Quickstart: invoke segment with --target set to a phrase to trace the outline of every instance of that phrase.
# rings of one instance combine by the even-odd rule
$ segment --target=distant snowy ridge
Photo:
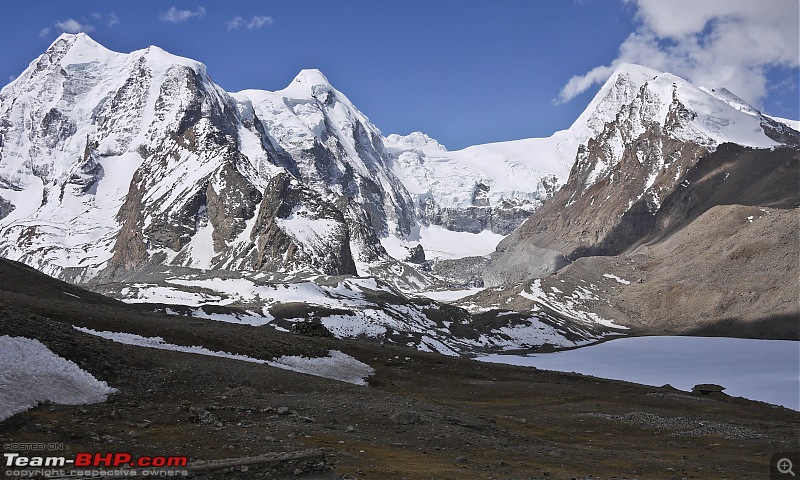
[[[601,178],[614,165],[628,139],[655,124],[670,128],[670,135],[711,148],[725,141],[767,149],[791,137],[785,124],[770,119],[725,90],[703,90],[669,74],[634,65],[621,66],[570,128],[547,137],[479,145],[452,153],[423,133],[384,136],[319,70],[302,70],[284,90],[225,92],[210,79],[203,64],[150,47],[127,54],[112,52],[83,34],[63,34],[17,78],[0,91],[0,255],[27,263],[49,274],[74,281],[120,278],[166,266],[206,270],[269,271],[296,274],[380,275],[398,285],[417,290],[436,283],[424,273],[397,267],[407,249],[426,242],[423,232],[434,227],[471,234],[508,235],[560,189],[575,162],[594,161],[587,185]],[[597,160],[581,157],[581,149],[593,141],[603,145],[605,155]],[[470,255],[486,255],[482,236],[461,235],[459,243],[481,242],[479,249],[461,248]],[[403,270],[413,278],[389,278]],[[625,129],[608,130],[611,123]]]

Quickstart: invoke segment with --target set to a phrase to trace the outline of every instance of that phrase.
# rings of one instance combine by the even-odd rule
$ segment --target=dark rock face
[[[426,199],[418,208],[419,216],[430,224],[439,225],[450,230],[477,233],[487,230],[504,235],[509,234],[527,219],[540,202],[535,203],[516,199],[504,200],[503,204],[495,207],[485,206],[453,207],[441,207],[431,199]]]
[[[244,178],[232,164],[228,163],[215,173],[215,182],[209,182],[205,192],[207,217],[213,228],[212,236],[215,252],[223,252],[226,247],[226,242],[232,240],[245,230],[247,221],[254,217],[259,205],[263,198],[263,194]]]
[[[349,230],[343,214],[287,174],[280,174],[271,180],[260,205],[251,237],[257,248],[252,266],[253,270],[292,270],[308,264],[325,274],[333,275],[356,274],[356,268],[350,250],[350,241]]]
[[[722,393],[726,388],[719,385],[713,384],[699,384],[692,387],[692,392],[701,394],[706,395],[713,393]]]
[[[12,211],[16,208],[15,205],[1,197],[0,198],[0,219],[2,219],[9,215]]]
[[[119,211],[117,221],[122,225],[116,238],[112,256],[108,268],[109,274],[113,274],[119,268],[129,271],[140,267],[148,258],[146,240],[142,231],[143,223],[142,186],[142,179],[138,171],[134,176],[125,201]]]
[[[433,197],[419,198],[416,208],[417,216],[421,221],[431,224],[439,225],[449,230],[473,233],[479,233],[484,230],[503,235],[508,235],[529,218],[532,213],[542,206],[543,202],[552,197],[558,189],[559,181],[555,175],[546,175],[540,180],[537,190],[540,196],[534,200],[519,198],[504,198],[497,204],[491,205],[488,195],[491,187],[481,183],[477,183],[474,188],[470,205],[457,207],[441,207]]]
[[[303,322],[294,323],[291,329],[292,333],[304,336],[313,337],[333,337],[332,333],[320,322],[308,321]]]
[[[425,262],[425,254],[424,247],[420,244],[419,244],[409,250],[409,255],[405,259],[407,262],[420,264]]]

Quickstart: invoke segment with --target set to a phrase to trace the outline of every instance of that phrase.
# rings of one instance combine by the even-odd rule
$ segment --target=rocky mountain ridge
[[[568,180],[557,194],[500,245],[486,276],[488,285],[501,284],[552,273],[578,257],[590,255],[615,255],[644,240],[650,235],[686,220],[693,196],[680,194],[688,189],[698,196],[692,200],[708,207],[720,200],[716,188],[727,193],[729,201],[736,203],[732,197],[758,188],[765,197],[769,194],[769,178],[775,180],[776,195],[792,195],[785,175],[796,160],[800,133],[762,114],[732,94],[701,89],[673,75],[635,66],[623,66],[609,79],[594,101],[607,97],[621,99],[618,114],[579,149]],[[713,190],[693,183],[706,164],[720,165],[720,157],[723,170]],[[756,156],[779,170],[757,167],[759,161],[736,161],[740,153],[742,158]],[[743,181],[723,183],[732,175]],[[793,200],[785,200],[782,207],[794,207]],[[530,259],[522,269],[520,259]]]
[[[707,165],[716,165],[731,141],[790,170],[795,143],[798,133],[725,92],[702,90],[674,76],[630,64],[619,69],[570,128],[545,138],[476,146],[452,153],[424,134],[386,137],[317,70],[303,70],[285,90],[229,93],[216,86],[201,63],[169,54],[156,47],[125,54],[108,51],[84,34],[63,35],[0,95],[0,254],[131,303],[146,303],[164,312],[286,329],[311,322],[339,336],[373,338],[449,354],[576,346],[625,330],[591,305],[553,300],[524,291],[524,283],[562,268],[578,255],[618,252],[663,229],[664,222],[682,225],[685,204],[676,192]],[[412,298],[410,292],[472,287],[486,283],[495,286],[453,307],[427,299]],[[426,258],[425,246],[434,242],[459,253]],[[485,246],[513,231],[489,262]],[[597,300],[602,292],[593,287],[578,294]],[[507,296],[518,287],[525,302]],[[689,191],[707,198],[700,183]],[[520,229],[515,226],[537,211]],[[732,178],[747,178],[743,169]]]
[[[63,35],[14,82],[2,90],[2,195],[5,204],[3,255],[23,260],[57,276],[85,281],[100,274],[113,277],[118,270],[131,271],[156,263],[200,268],[305,269],[331,274],[356,274],[355,262],[390,261],[377,239],[391,228],[401,235],[415,222],[405,190],[387,167],[379,133],[345,97],[331,87],[319,72],[303,71],[284,92],[252,92],[255,102],[243,94],[231,95],[216,86],[199,63],[171,55],[153,47],[126,55],[108,51],[85,35]],[[270,188],[296,191],[291,204],[280,208],[262,194]],[[287,256],[264,250],[264,244],[281,245],[296,255]],[[27,201],[35,195],[43,199],[40,206]],[[85,232],[84,239],[74,233],[75,229]],[[340,253],[326,259],[328,250]]]
[[[229,94],[215,84],[201,63],[172,55],[156,47],[125,54],[109,51],[84,34],[64,35],[0,93],[0,190],[2,206],[0,253],[7,258],[22,261],[56,277],[87,285],[128,302],[143,303],[175,313],[238,323],[256,322],[284,330],[310,321],[340,336],[364,336],[450,354],[535,347],[540,345],[571,346],[596,340],[613,329],[590,322],[512,312],[472,312],[404,294],[445,284],[420,265],[390,257],[383,245],[387,238],[410,239],[424,227],[410,194],[393,170],[395,158],[377,128],[317,70],[303,70],[286,89],[274,92],[250,90]],[[424,261],[424,252],[417,247],[408,249],[410,260]]]
[[[800,132],[764,115],[729,92],[700,89],[670,74],[645,74],[637,91],[624,102],[614,120],[605,124],[602,133],[581,146],[569,178],[562,189],[499,245],[482,277],[488,285],[515,285],[502,296],[463,299],[480,305],[511,305],[523,311],[534,301],[574,307],[653,334],[692,334],[797,339],[797,292],[798,264],[797,236],[800,205]],[[630,82],[641,69],[635,66],[632,73],[621,70],[605,85],[609,92]],[[595,285],[588,294],[585,285]]]
[[[385,246],[399,244],[410,250],[424,242],[417,227],[442,226],[451,231],[509,233],[563,183],[580,139],[562,131],[550,139],[535,139],[473,147],[451,153],[423,134],[383,137],[378,129],[317,70],[302,70],[286,89],[273,92],[253,89],[229,94],[213,83],[202,63],[169,54],[156,46],[127,54],[111,52],[84,34],[63,35],[0,94],[0,226],[6,240],[0,246],[3,255],[35,266],[50,274],[74,281],[119,277],[165,265],[207,269],[259,269],[267,265],[290,272],[391,275],[389,267],[410,254],[386,253]],[[280,210],[279,222],[268,222],[262,209],[263,192],[282,171],[306,188],[303,200],[313,205],[286,222],[291,210]],[[305,253],[283,260],[257,246],[262,235],[284,237],[279,243]],[[437,281],[409,271],[413,279],[390,279],[405,288],[435,285]],[[456,164],[472,164],[457,179],[451,173]],[[336,251],[338,260],[321,259],[328,250]],[[330,233],[318,237],[307,232],[326,229]],[[29,202],[32,197],[43,198],[41,204]],[[480,162],[493,168],[475,169]]]

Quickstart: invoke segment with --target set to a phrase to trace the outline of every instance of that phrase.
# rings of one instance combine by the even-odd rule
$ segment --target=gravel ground
[[[37,338],[54,351],[120,390],[105,403],[81,406],[42,405],[0,423],[0,442],[63,443],[66,453],[126,451],[136,455],[188,455],[191,466],[206,461],[323,449],[326,472],[308,473],[276,469],[198,473],[198,478],[295,478],[295,474],[309,478],[438,479],[665,478],[766,478],[772,454],[799,449],[800,413],[723,394],[703,396],[674,390],[504,365],[494,365],[366,342],[304,337],[270,329],[156,315],[84,291],[7,262],[0,264],[0,334]],[[283,355],[321,356],[335,348],[371,365],[377,371],[363,387],[241,361],[123,345],[76,331],[71,325],[163,337],[168,342],[231,352],[268,360]]]

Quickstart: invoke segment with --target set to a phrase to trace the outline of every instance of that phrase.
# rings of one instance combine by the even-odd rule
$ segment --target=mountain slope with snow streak
[[[580,146],[568,180],[557,194],[511,235],[501,242],[486,275],[489,285],[539,277],[557,270],[576,258],[589,255],[616,255],[658,233],[677,229],[714,205],[759,201],[783,208],[793,207],[790,183],[784,173],[795,169],[800,133],[766,116],[725,89],[701,89],[674,75],[631,65],[622,65],[606,83],[589,106],[597,111],[614,111],[606,106],[615,105],[618,110],[612,120],[603,124],[602,131]],[[575,123],[580,127],[600,124],[585,114]]]

